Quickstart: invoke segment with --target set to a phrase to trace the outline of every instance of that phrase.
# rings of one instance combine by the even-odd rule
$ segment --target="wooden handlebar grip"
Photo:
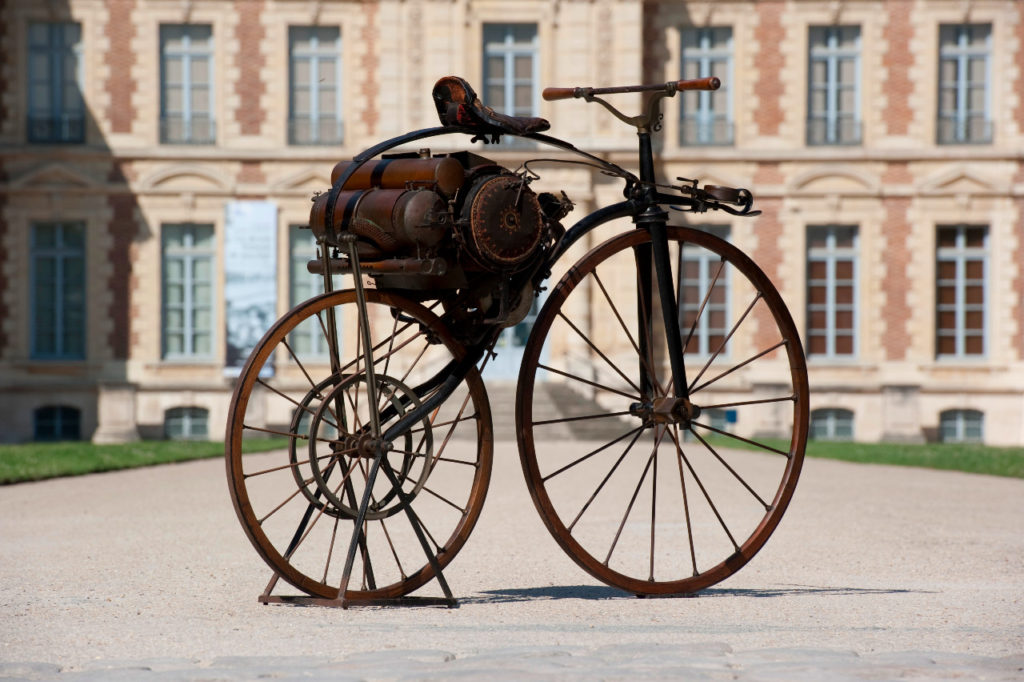
[[[711,91],[720,89],[721,83],[720,79],[716,77],[708,77],[699,79],[683,80],[678,81],[676,85],[678,91],[698,90]]]
[[[542,95],[543,99],[547,101],[552,101],[566,99],[574,97],[575,95],[576,88],[570,88],[548,87],[543,90]]]

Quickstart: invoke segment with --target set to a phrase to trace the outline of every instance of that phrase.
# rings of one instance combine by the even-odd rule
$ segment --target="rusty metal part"
[[[346,182],[343,189],[347,190],[368,189],[372,187],[384,189],[407,189],[415,187],[432,187],[449,197],[461,187],[465,179],[465,172],[461,163],[452,157],[445,156],[428,158],[396,158],[384,159],[368,162],[359,167]],[[334,166],[331,175],[332,185],[356,162],[352,161],[341,161]]]
[[[386,253],[394,253],[400,250],[418,247],[430,248],[441,242],[450,230],[447,205],[439,194],[431,190],[409,190],[368,189],[342,192],[339,196],[340,211],[336,211],[334,225],[329,228],[324,223],[327,194],[315,197],[310,216],[310,225],[316,237],[337,246],[340,236],[347,231],[368,241]]]
[[[542,236],[543,226],[540,207],[537,197],[525,184],[522,179],[512,175],[502,174],[484,180],[476,186],[467,202],[468,208],[468,225],[464,226],[466,241],[482,265],[505,270],[514,269],[524,264],[534,254]]]
[[[396,258],[370,262],[360,262],[361,270],[368,274],[380,274],[403,273],[439,276],[446,274],[448,267],[448,262],[440,258]],[[352,268],[348,259],[338,258],[329,259],[329,267],[332,275],[352,273]],[[313,274],[322,275],[324,270],[322,260],[314,259],[307,262],[307,271]]]

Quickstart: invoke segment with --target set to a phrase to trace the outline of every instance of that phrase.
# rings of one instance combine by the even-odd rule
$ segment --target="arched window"
[[[179,407],[170,409],[165,412],[165,438],[172,440],[207,440],[209,432],[208,427],[208,410],[198,407]]]
[[[33,426],[34,440],[51,442],[56,441],[81,440],[81,413],[79,409],[67,406],[43,406],[35,410],[33,414]]]
[[[984,414],[980,411],[967,409],[954,409],[943,411],[940,415],[940,441],[945,442],[968,442],[979,443],[983,441]]]
[[[854,432],[854,415],[852,411],[838,408],[825,408],[811,411],[810,438],[814,440],[831,440],[835,441],[852,440]]]

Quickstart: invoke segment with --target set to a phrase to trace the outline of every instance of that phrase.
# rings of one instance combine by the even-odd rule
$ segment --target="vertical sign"
[[[237,376],[253,348],[275,319],[277,286],[276,277],[277,207],[272,201],[231,201],[226,204],[225,237],[225,256],[226,350],[225,375]],[[266,365],[264,374],[273,373],[272,357]]]

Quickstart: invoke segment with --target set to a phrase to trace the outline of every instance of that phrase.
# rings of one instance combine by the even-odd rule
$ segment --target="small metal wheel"
[[[347,290],[320,295],[299,305],[274,324],[255,348],[239,377],[229,411],[226,451],[230,492],[240,521],[260,556],[285,580],[313,597],[337,599],[350,542],[358,543],[346,600],[396,599],[427,583],[435,574],[409,516],[410,507],[440,568],[446,566],[465,543],[481,511],[490,477],[493,443],[490,409],[480,374],[473,368],[452,396],[386,443],[377,442],[370,431],[371,410],[380,416],[381,434],[423,403],[436,389],[424,383],[465,352],[436,315],[424,306],[393,294],[372,290],[365,291],[372,338],[376,405],[369,402],[355,291]],[[385,453],[373,486],[361,533],[355,533],[355,522],[374,458],[382,446]],[[281,448],[266,454],[241,454],[247,438],[280,438]]]
[[[689,396],[675,395],[657,286],[652,274],[650,234],[638,229],[605,241],[577,262],[553,289],[537,319],[525,351],[517,392],[516,413],[521,461],[534,503],[553,537],[577,564],[604,583],[642,595],[686,594],[703,589],[739,571],[764,544],[778,524],[793,493],[804,456],[808,423],[808,390],[804,356],[796,328],[777,291],[760,269],[734,246],[703,231],[669,225],[668,235]],[[576,392],[581,404],[573,414],[554,415],[538,396],[539,391]]]

